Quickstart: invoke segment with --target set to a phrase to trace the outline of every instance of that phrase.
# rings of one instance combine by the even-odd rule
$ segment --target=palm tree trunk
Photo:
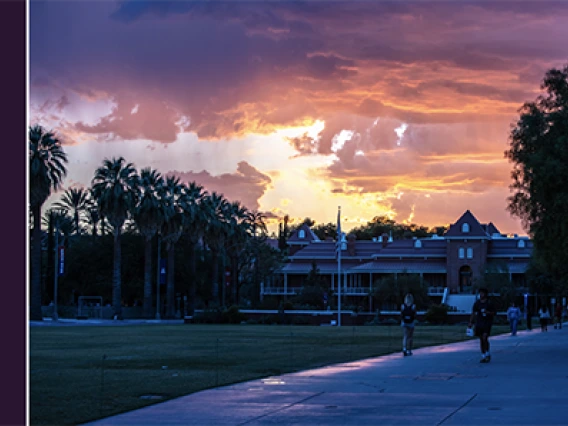
[[[175,273],[174,269],[175,261],[175,246],[173,242],[168,242],[167,249],[167,262],[168,266],[167,273],[167,281],[166,304],[166,318],[173,318],[175,315],[175,293]]]
[[[189,246],[188,253],[188,257],[190,272],[190,279],[188,293],[188,316],[194,316],[196,293],[196,269],[195,248],[195,244],[190,241]]]
[[[79,211],[77,210],[75,210],[74,215],[74,219],[75,233],[76,235],[80,235],[79,222]]]
[[[32,206],[32,210],[34,226],[32,236],[31,276],[31,293],[30,320],[37,321],[42,321],[43,317],[41,307],[42,294],[41,293],[41,258],[42,254],[41,249],[41,230],[40,226],[41,222],[41,205]]]
[[[211,250],[212,256],[212,270],[211,274],[212,294],[214,302],[220,303],[219,296],[218,270],[218,252],[215,248]]]
[[[45,287],[42,283],[42,288],[45,288],[47,295],[50,301],[54,299],[54,289],[53,278],[55,273],[54,266],[55,257],[55,253],[54,226],[54,220],[52,215],[50,215],[49,220],[47,240],[47,260],[45,280]]]
[[[113,276],[113,307],[114,315],[117,319],[121,320],[123,319],[122,315],[121,280],[121,247],[120,230],[120,226],[116,226],[114,232],[114,253]]]
[[[152,238],[145,237],[145,249],[144,282],[144,295],[143,310],[145,318],[152,318],[152,281],[151,277],[152,273]]]
[[[238,256],[234,254],[231,258],[231,274],[232,298],[232,304],[237,305],[239,304],[238,295]]]

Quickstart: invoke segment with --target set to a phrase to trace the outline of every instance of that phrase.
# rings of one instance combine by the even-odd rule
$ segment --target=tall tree
[[[510,149],[505,152],[505,156],[513,163],[511,191],[514,193],[508,198],[508,210],[522,220],[523,225],[533,239],[536,262],[542,264],[555,280],[566,281],[568,269],[568,198],[568,113],[568,65],[561,70],[553,68],[547,72],[540,88],[545,91],[535,101],[525,103],[520,110],[520,117],[510,133]]]
[[[114,314],[118,319],[122,319],[122,292],[121,269],[121,230],[126,219],[137,203],[139,178],[133,163],[127,163],[123,157],[105,159],[102,166],[98,168],[92,181],[93,194],[98,204],[100,213],[106,217],[112,226],[114,235],[113,286],[113,308]]]
[[[71,188],[66,190],[59,201],[54,205],[55,207],[69,211],[73,216],[74,232],[77,234],[81,234],[81,228],[80,224],[81,216],[87,212],[89,205],[89,191],[82,188]]]
[[[247,241],[250,236],[249,232],[253,232],[253,226],[258,226],[262,216],[260,216],[255,212],[251,212],[239,202],[232,202],[229,208],[230,210],[229,215],[230,219],[227,238],[225,242],[225,251],[229,259],[230,268],[231,298],[233,304],[238,304],[239,283],[239,258],[242,251],[245,247]]]
[[[86,223],[91,227],[91,231],[93,239],[93,242],[97,237],[97,229],[98,225],[101,220],[101,215],[100,215],[97,203],[92,194],[92,189],[89,189],[89,194],[87,202],[86,213],[85,215],[86,219]],[[100,234],[103,234],[102,229]]]
[[[204,235],[204,239],[211,252],[211,282],[213,298],[215,302],[220,304],[220,297],[219,286],[220,282],[219,275],[219,257],[225,241],[228,225],[227,214],[229,203],[222,195],[213,192],[205,198],[202,203],[208,216],[206,230]]]
[[[133,218],[140,232],[144,238],[145,244],[144,289],[143,308],[144,316],[148,318],[152,317],[152,307],[153,303],[152,296],[152,240],[165,221],[166,207],[164,204],[164,182],[160,173],[156,170],[149,168],[143,168],[140,174],[140,198],[133,212]]]
[[[31,265],[31,293],[30,320],[42,321],[41,302],[41,239],[42,235],[41,228],[41,207],[49,196],[52,190],[56,191],[61,187],[62,181],[67,171],[65,165],[68,161],[59,139],[51,132],[46,132],[39,124],[29,128],[29,185],[30,207],[33,219]]]
[[[188,291],[188,315],[193,316],[195,307],[196,293],[196,255],[195,251],[198,243],[203,237],[204,232],[207,222],[207,216],[202,201],[207,194],[202,187],[194,182],[190,182],[187,186],[185,192],[184,201],[182,205],[184,217],[184,231],[189,239],[188,258],[190,277]]]
[[[185,186],[178,177],[170,176],[165,179],[163,200],[165,211],[164,222],[162,228],[163,239],[166,244],[167,260],[166,310],[166,317],[173,318],[175,314],[175,245],[182,234],[184,222],[184,211],[183,206],[186,190]]]

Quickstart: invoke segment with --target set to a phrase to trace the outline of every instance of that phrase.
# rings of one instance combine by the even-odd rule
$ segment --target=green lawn
[[[156,325],[30,327],[30,421],[32,425],[46,424],[55,425],[78,424],[213,387],[335,363],[350,361],[399,351],[401,346],[401,331],[399,326],[329,327],[301,326],[217,325]],[[415,332],[415,348],[457,341],[466,340],[464,326],[418,326]],[[494,326],[493,334],[508,332],[507,326]],[[143,399],[142,396],[158,396],[163,399]]]

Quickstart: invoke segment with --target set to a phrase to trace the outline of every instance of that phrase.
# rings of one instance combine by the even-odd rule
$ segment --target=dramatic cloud
[[[240,164],[234,174],[220,154],[200,157],[201,168],[195,169],[196,153],[213,151],[189,145],[175,150],[191,157],[185,168],[159,154],[161,170],[209,170],[181,173],[245,203],[249,208],[278,209],[277,196],[269,197],[273,205],[263,205],[259,199],[280,187],[281,197],[293,199],[285,179],[301,168],[293,184],[309,186],[317,193],[326,193],[315,208],[306,201],[290,203],[291,208],[320,209],[344,196],[356,203],[371,196],[381,200],[364,208],[395,211],[403,220],[433,219],[442,199],[462,200],[464,194],[496,200],[504,207],[509,166],[503,158],[509,127],[523,102],[535,99],[539,92],[539,83],[547,69],[564,65],[568,57],[568,3],[506,2],[283,2],[95,1],[67,2],[40,0],[30,2],[30,119],[57,130],[68,147],[98,141],[101,150],[89,155],[102,157],[109,144],[138,143],[150,159],[160,151],[155,145],[171,147],[191,135],[200,145],[234,143],[230,167]],[[323,123],[317,132],[279,132],[312,126]],[[278,168],[283,173],[271,179],[266,172]],[[275,148],[258,148],[258,139]],[[310,182],[301,183],[299,176],[309,176]],[[268,153],[248,162],[259,151]]]
[[[175,171],[167,172],[166,175],[175,175],[186,183],[194,181],[205,188],[209,192],[216,192],[223,195],[230,201],[239,201],[245,206],[251,210],[259,210],[259,200],[264,194],[269,187],[272,181],[270,177],[262,173],[246,162],[239,162],[236,173],[227,173],[215,176],[204,170],[200,172],[183,172]]]

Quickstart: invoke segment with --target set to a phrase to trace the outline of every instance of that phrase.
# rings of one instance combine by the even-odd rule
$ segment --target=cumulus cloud
[[[224,197],[231,201],[239,201],[250,210],[258,210],[260,206],[259,201],[269,187],[272,181],[270,177],[244,161],[240,161],[237,166],[236,173],[226,173],[218,175],[211,175],[208,171],[204,170],[199,172],[189,171],[171,171],[164,174],[169,175],[175,175],[180,178],[183,182],[195,182],[201,185],[209,192],[216,192],[224,195]]]
[[[122,118],[111,122],[109,117],[96,126],[79,127],[88,132],[115,132],[120,137],[137,137],[170,143],[181,130],[175,123],[179,115],[190,117],[189,129],[204,139],[243,137],[251,133],[269,133],[280,127],[302,122],[308,118],[327,118],[339,110],[368,117],[387,116],[411,123],[460,122],[513,114],[522,100],[530,96],[534,83],[527,85],[526,79],[535,63],[562,61],[567,53],[558,43],[567,35],[562,23],[568,12],[568,6],[557,4],[555,15],[517,3],[510,11],[483,4],[476,5],[383,3],[370,2],[334,3],[334,8],[322,2],[277,3],[135,1],[66,4],[52,3],[34,3],[31,8],[32,24],[41,22],[47,12],[55,21],[49,35],[32,30],[31,56],[32,60],[31,79],[34,85],[59,83],[92,97],[97,92],[113,97],[145,98],[147,115],[125,119],[122,103],[117,112]],[[83,30],[71,33],[70,22]],[[330,151],[324,140],[320,152]],[[131,109],[134,105],[128,101],[123,108]],[[151,121],[145,130],[143,117]]]

